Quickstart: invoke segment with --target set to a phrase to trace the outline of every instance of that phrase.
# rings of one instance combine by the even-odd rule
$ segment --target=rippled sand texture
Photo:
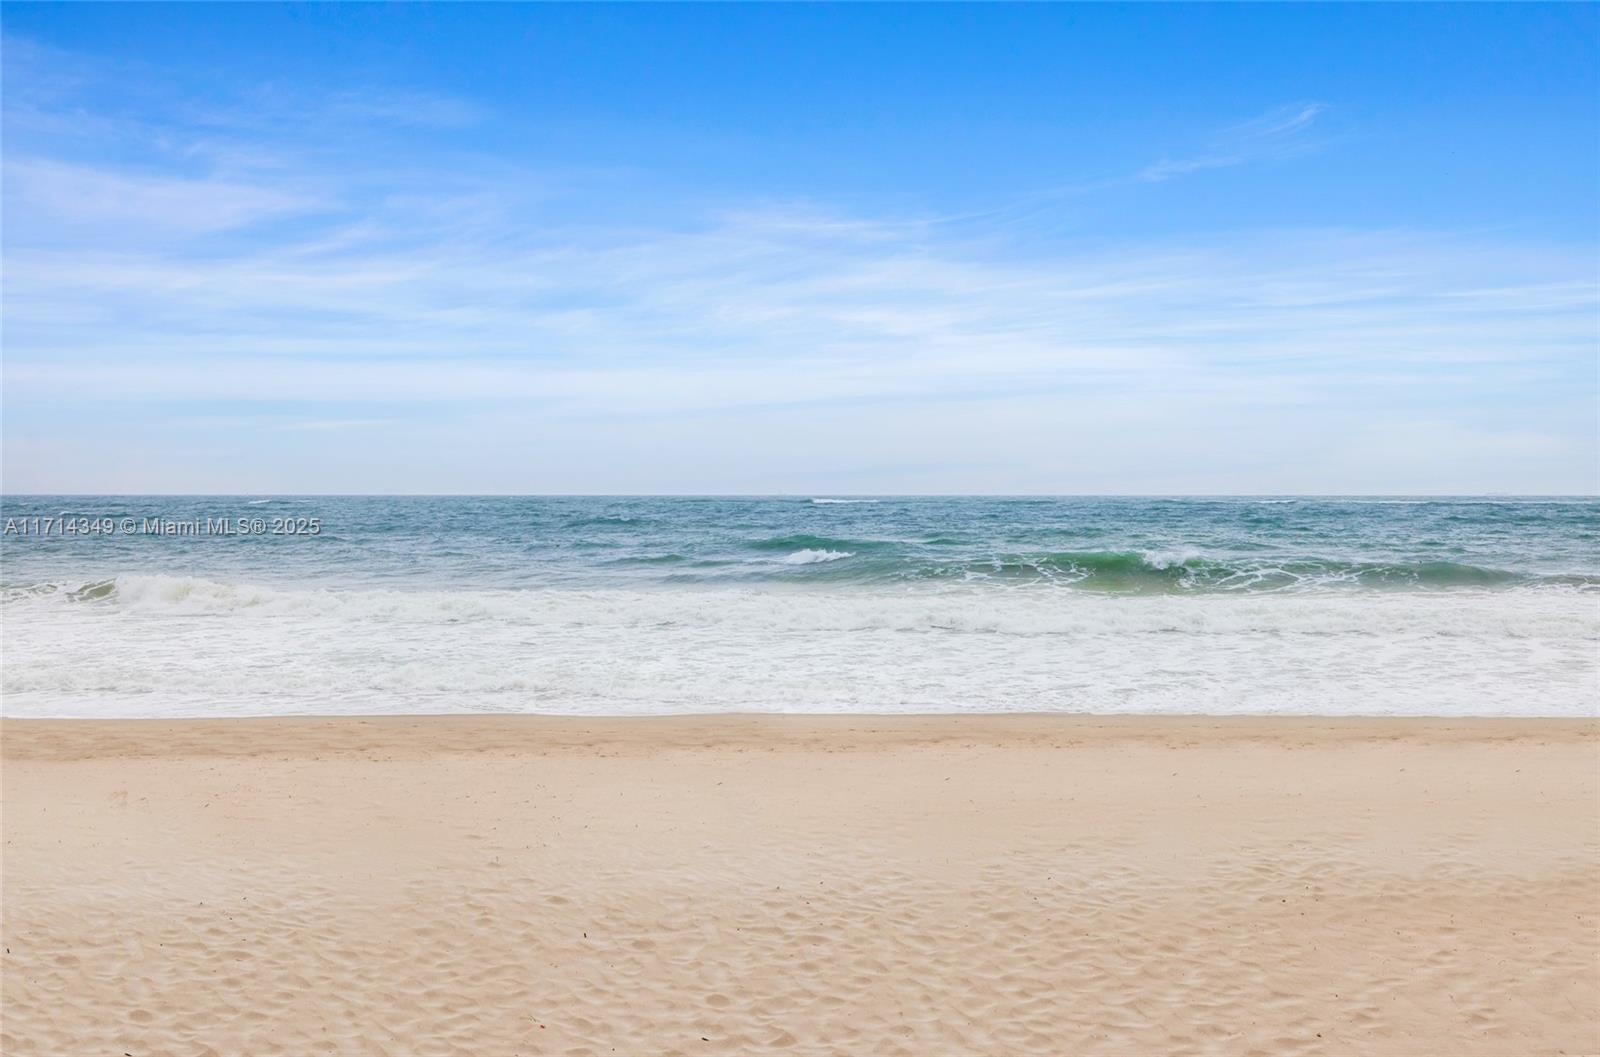
[[[965,1053],[1564,1054],[1600,1052],[1600,833],[1596,724],[1587,721],[991,718],[709,718],[593,721],[516,718],[4,723],[3,1042],[6,1054],[524,1054]]]

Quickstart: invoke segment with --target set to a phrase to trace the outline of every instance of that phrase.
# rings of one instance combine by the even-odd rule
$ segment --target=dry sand
[[[1600,809],[1595,722],[1014,717],[571,719],[500,718],[4,722],[3,1025],[5,1054],[516,1054],[975,1053],[1563,1054],[1600,1052]]]

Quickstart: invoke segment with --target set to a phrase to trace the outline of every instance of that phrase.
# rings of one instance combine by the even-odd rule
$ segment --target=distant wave
[[[861,584],[935,581],[992,582],[999,585],[1037,584],[1104,593],[1141,594],[1337,590],[1432,590],[1526,586],[1564,587],[1588,590],[1600,588],[1600,577],[1585,575],[1538,575],[1451,561],[1356,561],[1334,558],[1214,557],[1192,548],[1142,551],[1101,550],[1001,553],[991,557],[941,556],[944,548],[961,542],[940,537],[912,546],[895,541],[791,535],[747,542],[746,546],[756,551],[781,551],[780,565],[807,565],[850,557],[858,559],[826,575]],[[703,575],[708,582],[720,575],[709,571]],[[746,571],[741,576],[760,576],[759,571]]]
[[[876,504],[881,500],[870,498],[811,498],[810,503],[817,505],[840,505],[863,504]]]
[[[894,541],[861,539],[855,540],[801,533],[752,540],[745,543],[747,548],[758,551],[777,551],[792,552],[798,550],[880,550],[893,551],[898,547]]]
[[[1513,583],[1523,578],[1514,573],[1448,562],[1398,563],[1349,562],[1329,559],[1249,562],[1211,558],[1197,552],[1082,551],[1010,556],[967,563],[961,572],[1047,578],[1098,589],[1193,590],[1229,591],[1271,587],[1349,584],[1368,586],[1490,586]]]
[[[1196,552],[1081,551],[1010,555],[949,565],[929,564],[909,572],[914,577],[1048,581],[1058,585],[1098,591],[1138,593],[1212,593],[1349,588],[1394,589],[1433,589],[1535,585],[1586,588],[1600,587],[1600,578],[1581,576],[1537,577],[1505,570],[1445,561],[1403,562],[1358,562],[1321,558],[1244,560],[1215,558]]]
[[[598,515],[573,519],[566,522],[564,527],[569,529],[619,527],[635,529],[650,522],[649,518],[628,514],[616,514],[614,515]]]
[[[854,556],[852,552],[833,550],[803,549],[787,555],[780,560],[782,564],[791,565],[807,565],[840,560]]]

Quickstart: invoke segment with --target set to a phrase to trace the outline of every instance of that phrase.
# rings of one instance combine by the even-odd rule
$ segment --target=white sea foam
[[[5,712],[15,716],[110,716],[471,711],[622,714],[721,711],[874,712],[1048,711],[1579,716],[1595,714],[1600,598],[1589,592],[1535,589],[1301,595],[1104,597],[1051,588],[788,589],[774,586],[691,589],[392,590],[278,586],[139,574],[94,586],[10,592],[0,605]]]
[[[818,505],[841,505],[864,504],[873,504],[881,502],[877,499],[867,498],[812,498],[811,503]]]
[[[808,549],[797,550],[778,560],[783,564],[790,565],[803,565],[834,561],[855,556],[852,552],[824,549]]]
[[[1153,551],[1142,555],[1144,561],[1152,568],[1158,570],[1164,570],[1181,566],[1187,562],[1201,558],[1203,553],[1193,547],[1167,551]]]

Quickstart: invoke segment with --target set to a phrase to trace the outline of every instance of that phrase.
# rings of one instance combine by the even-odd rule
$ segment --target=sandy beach
[[[1600,1052],[1600,726],[1593,721],[987,717],[733,717],[600,720],[513,717],[3,722],[3,1042],[5,1054],[591,1054],[896,1053],[1579,1054]]]

